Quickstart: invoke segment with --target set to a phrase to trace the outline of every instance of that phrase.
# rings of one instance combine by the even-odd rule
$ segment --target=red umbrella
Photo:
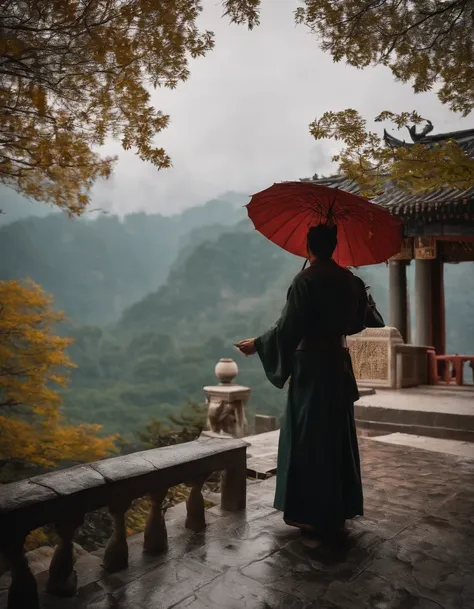
[[[401,221],[391,215],[388,210],[361,197],[341,190],[307,182],[286,182],[276,184],[252,197],[247,209],[249,217],[258,231],[270,240],[284,249],[299,256],[307,258],[306,238],[310,227],[328,222],[338,224],[338,244],[334,254],[335,261],[342,266],[361,266],[381,263],[400,252],[403,234]]]

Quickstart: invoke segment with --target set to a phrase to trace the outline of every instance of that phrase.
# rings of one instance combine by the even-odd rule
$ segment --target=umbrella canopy
[[[287,251],[307,259],[306,237],[310,227],[325,223],[336,224],[338,229],[338,244],[334,254],[335,261],[342,266],[363,266],[381,263],[400,252],[403,237],[402,222],[391,215],[388,210],[361,197],[341,190],[307,182],[286,182],[276,184],[252,197],[247,207],[248,214],[256,229],[267,238]]]

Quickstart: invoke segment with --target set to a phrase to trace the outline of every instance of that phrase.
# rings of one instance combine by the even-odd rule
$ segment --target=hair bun
[[[325,234],[327,235],[332,234],[337,235],[337,225],[335,224],[330,225],[326,224],[320,224],[309,227],[308,236],[311,235]]]

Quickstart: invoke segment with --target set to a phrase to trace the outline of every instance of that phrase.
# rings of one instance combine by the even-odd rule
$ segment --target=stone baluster
[[[168,490],[166,487],[150,494],[151,502],[151,510],[146,525],[144,536],[144,549],[151,554],[160,554],[166,552],[168,548],[168,539],[165,520],[164,516],[163,503],[166,497]]]
[[[116,572],[126,568],[128,565],[128,548],[125,519],[126,513],[130,506],[131,501],[123,499],[114,501],[109,504],[109,510],[114,522],[114,530],[106,546],[103,562],[104,569],[110,573]]]
[[[191,489],[186,503],[187,515],[185,523],[185,527],[195,532],[201,531],[206,527],[205,512],[205,505],[202,490],[204,484],[208,477],[207,475],[200,477],[187,484]]]
[[[77,591],[77,575],[74,569],[74,556],[73,537],[76,530],[83,522],[83,515],[76,515],[65,520],[56,523],[56,530],[59,537],[59,542],[56,546],[49,568],[49,575],[46,587],[47,592],[58,597],[67,597],[74,596]]]
[[[237,438],[245,437],[248,433],[248,425],[245,410],[245,405],[252,391],[247,387],[235,384],[234,380],[238,372],[238,366],[233,360],[224,358],[219,361],[215,369],[216,376],[220,381],[219,385],[204,387],[208,409],[208,429],[215,434],[224,434]]]
[[[11,584],[9,589],[7,605],[8,609],[40,609],[36,580],[31,571],[28,562],[24,549],[24,543],[26,535],[16,535],[10,539],[2,539],[2,556],[4,557],[6,565],[11,570]]]

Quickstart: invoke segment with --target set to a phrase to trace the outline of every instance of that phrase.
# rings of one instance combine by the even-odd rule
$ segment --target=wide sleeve
[[[267,377],[272,384],[279,388],[283,388],[291,373],[294,353],[304,334],[305,322],[309,305],[308,292],[308,287],[304,278],[297,276],[293,282],[288,292],[286,305],[277,323],[268,331],[256,339],[255,345]]]
[[[381,315],[377,309],[376,304],[370,293],[367,293],[367,303],[364,326],[368,328],[380,328],[385,326],[385,323]]]
[[[347,334],[350,335],[361,333],[366,328],[377,328],[384,327],[385,323],[381,315],[377,309],[375,302],[369,292],[368,293],[369,286],[366,286],[360,277],[355,276],[358,296],[358,302],[355,314]]]

